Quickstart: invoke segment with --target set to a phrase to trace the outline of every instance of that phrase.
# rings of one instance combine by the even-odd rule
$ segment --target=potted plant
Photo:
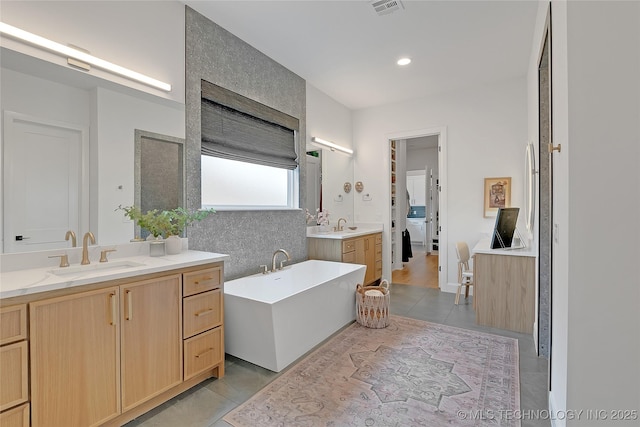
[[[186,227],[191,225],[195,222],[203,219],[216,211],[212,209],[200,210],[191,213],[181,207],[170,210],[165,210],[161,211],[156,209],[144,213],[136,206],[120,206],[115,210],[123,210],[126,216],[137,223],[140,227],[149,231],[150,235],[157,239],[163,236],[166,240],[166,244],[167,254],[180,253],[182,245],[180,238]]]

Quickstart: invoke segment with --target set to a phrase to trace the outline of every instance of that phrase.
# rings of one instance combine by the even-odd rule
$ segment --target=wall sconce
[[[351,149],[347,148],[326,140],[320,138],[314,137],[312,137],[311,140],[312,142],[331,149],[331,151],[335,151],[336,150],[352,155],[354,151]]]
[[[75,48],[61,44],[1,22],[0,23],[0,31],[3,35],[11,37],[67,57],[70,59],[79,61],[127,78],[167,92],[171,91],[171,85],[126,68],[101,59]],[[73,61],[69,61],[74,65],[79,66]],[[80,67],[85,69],[87,67]]]

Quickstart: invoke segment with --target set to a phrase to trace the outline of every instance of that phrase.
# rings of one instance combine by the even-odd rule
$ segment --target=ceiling
[[[521,0],[505,1],[457,1],[403,0],[403,9],[382,16],[378,15],[368,0],[346,1],[299,0],[295,1],[226,1],[184,0],[186,4],[300,76],[312,85],[352,110],[399,102],[524,76],[528,66],[538,2]],[[395,61],[403,56],[412,57],[412,64],[400,68]]]

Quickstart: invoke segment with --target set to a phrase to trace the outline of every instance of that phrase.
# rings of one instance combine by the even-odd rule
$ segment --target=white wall
[[[3,22],[63,44],[71,44],[87,50],[95,56],[171,84],[173,90],[168,93],[122,78],[95,68],[89,72],[99,77],[158,96],[184,103],[185,87],[184,59],[185,55],[185,20],[184,5],[175,1],[22,1],[2,1],[1,9]],[[58,64],[66,66],[66,58],[2,37],[2,46]]]
[[[410,155],[407,159],[407,171],[418,170],[426,170],[427,174],[428,174],[429,169],[433,169],[435,175],[438,173],[438,153],[437,148],[416,148],[408,150]]]
[[[306,110],[307,118],[306,122],[307,130],[306,141],[308,151],[319,150],[319,147],[311,143],[311,137],[318,137],[348,148],[353,148],[352,135],[352,123],[351,110],[331,98],[307,82],[306,87]],[[328,210],[331,225],[336,225],[339,218],[346,218],[348,223],[352,223],[354,218],[354,207],[353,202],[355,194],[353,176],[353,157],[347,155],[340,152],[322,149],[322,181],[323,209]],[[344,182],[349,182],[353,185],[351,192],[346,194],[343,190]],[[342,195],[342,200],[337,200],[339,195]]]
[[[406,132],[416,129],[446,127],[447,131],[448,197],[448,262],[447,281],[452,284],[457,281],[455,247],[453,243],[459,240],[466,240],[471,247],[486,233],[490,233],[494,224],[494,218],[483,218],[483,195],[484,177],[512,176],[512,206],[522,206],[523,195],[524,153],[527,139],[526,80],[524,76],[514,80],[397,104],[361,110],[354,112],[354,139],[356,152],[354,179],[363,181],[372,198],[369,203],[356,198],[354,202],[356,221],[389,223],[389,171],[390,165],[388,135]],[[386,232],[383,241],[383,277],[391,279],[389,238]]]
[[[640,2],[554,2],[552,6],[553,144],[562,144],[562,152],[554,155],[554,222],[559,230],[553,249],[552,360],[550,406],[553,410],[604,410],[609,416],[608,421],[580,420],[556,420],[554,425],[640,425],[639,419],[618,421],[611,419],[611,410],[638,410],[640,406],[640,332],[639,289],[637,275],[640,205],[640,59]]]

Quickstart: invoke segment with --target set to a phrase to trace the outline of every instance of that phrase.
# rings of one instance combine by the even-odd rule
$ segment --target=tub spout
[[[276,261],[278,253],[282,253],[286,256],[286,261],[292,261],[291,260],[291,258],[289,254],[286,250],[282,249],[279,249],[274,252],[272,259],[272,267],[271,271],[274,272],[276,271]],[[280,262],[280,265],[278,269],[282,269],[283,268],[283,264],[285,260],[284,260]]]

